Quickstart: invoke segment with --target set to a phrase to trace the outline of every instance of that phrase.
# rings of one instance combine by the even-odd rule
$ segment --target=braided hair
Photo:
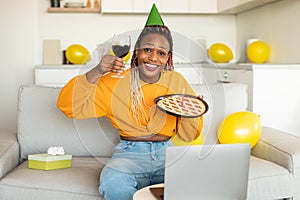
[[[164,66],[164,70],[171,71],[175,70],[174,69],[173,62],[173,41],[171,33],[167,26],[163,26],[154,25],[152,26],[145,26],[138,38],[135,45],[131,61],[130,84],[131,98],[131,102],[130,111],[134,119],[138,125],[141,125],[141,120],[147,123],[148,121],[148,116],[144,109],[145,103],[144,96],[140,83],[139,73],[138,66],[138,59],[135,50],[140,48],[141,46],[141,42],[144,38],[146,36],[150,34],[158,34],[163,36],[167,39],[169,43],[170,49],[168,53],[169,54],[169,58],[165,67]]]

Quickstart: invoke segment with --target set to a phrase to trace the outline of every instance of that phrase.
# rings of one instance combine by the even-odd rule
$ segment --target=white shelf
[[[100,8],[63,8],[49,7],[47,11],[49,13],[100,13]]]

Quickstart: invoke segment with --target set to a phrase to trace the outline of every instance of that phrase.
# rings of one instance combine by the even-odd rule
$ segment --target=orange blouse
[[[174,71],[163,71],[158,82],[151,84],[141,81],[141,84],[145,100],[144,105],[144,109],[147,115],[146,119],[140,119],[141,124],[138,124],[134,119],[130,110],[130,69],[125,72],[126,78],[120,79],[110,77],[110,73],[101,77],[95,85],[88,82],[85,75],[76,76],[63,87],[60,93],[57,101],[57,105],[62,112],[69,117],[79,119],[93,118],[105,116],[109,119],[114,127],[118,129],[121,136],[132,137],[136,137],[147,136],[155,134],[160,134],[166,136],[171,136],[177,132],[180,138],[186,141],[191,141],[200,135],[203,124],[203,117],[191,118],[182,118],[167,114],[159,109],[155,104],[154,99],[159,96],[167,94],[172,94],[185,92],[187,94],[197,95],[181,74]]]

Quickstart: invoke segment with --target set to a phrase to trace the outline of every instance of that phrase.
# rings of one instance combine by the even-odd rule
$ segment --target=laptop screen
[[[203,199],[218,200],[234,200],[245,200],[247,196],[248,177],[250,156],[250,144],[216,144],[214,145],[180,146],[176,146],[168,147],[166,154],[164,194],[164,200],[180,200],[184,199],[195,200]]]

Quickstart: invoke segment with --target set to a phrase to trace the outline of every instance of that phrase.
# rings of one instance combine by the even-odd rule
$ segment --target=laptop
[[[243,200],[247,199],[248,175],[249,171],[250,151],[251,149],[249,144],[217,144],[213,145],[181,146],[176,146],[168,147],[166,151],[165,180],[163,191],[156,189],[159,194],[157,195],[157,199],[172,200],[180,200],[184,199],[191,200]],[[152,188],[151,192],[156,193]]]

